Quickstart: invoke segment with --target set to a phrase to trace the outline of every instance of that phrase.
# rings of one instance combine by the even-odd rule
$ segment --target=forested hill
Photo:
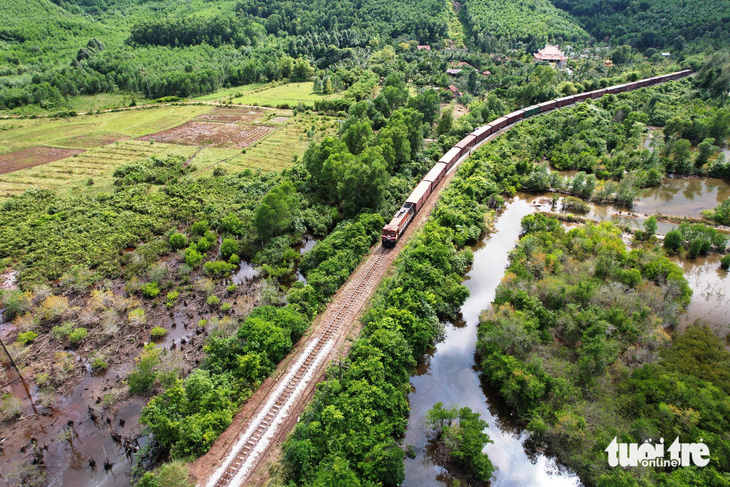
[[[730,40],[730,3],[726,0],[553,0],[553,4],[575,16],[589,33],[599,40],[608,37],[612,44],[628,44],[641,50],[652,48],[670,48],[676,51],[683,49],[686,43],[696,44],[698,49],[726,46]]]
[[[557,8],[548,0],[510,0],[504,1],[482,0],[466,0],[459,14],[466,27],[474,46],[489,51],[502,47],[516,47],[515,42],[530,43],[534,51],[549,41],[587,41],[590,37],[570,15]]]
[[[435,42],[446,36],[448,19],[447,15],[449,4],[443,0],[308,0],[290,0],[278,2],[272,2],[268,0],[242,0],[237,8],[246,13],[264,19],[267,31],[275,34],[283,31],[289,34],[304,34],[326,30],[362,29],[372,34],[393,38],[403,36],[407,39],[415,39],[422,43]]]

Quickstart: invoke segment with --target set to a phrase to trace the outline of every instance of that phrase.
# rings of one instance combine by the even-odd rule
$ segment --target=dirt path
[[[375,245],[334,297],[324,312],[320,314],[308,332],[296,345],[276,370],[259,388],[238,413],[229,427],[216,441],[209,452],[190,465],[190,476],[199,486],[217,487],[266,484],[269,477],[270,466],[276,463],[281,453],[281,446],[296,424],[300,415],[315,393],[317,384],[324,379],[326,370],[333,362],[347,355],[362,326],[360,319],[372,296],[413,233],[419,230],[430,215],[443,190],[447,187],[456,172],[454,168],[430,197],[393,250],[384,250],[380,244]],[[483,144],[502,132],[500,132],[487,138]],[[460,163],[468,156],[463,156]]]

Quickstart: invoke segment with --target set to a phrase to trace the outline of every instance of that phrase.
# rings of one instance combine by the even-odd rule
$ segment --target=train
[[[478,128],[466,136],[445,153],[443,157],[435,164],[419,183],[389,223],[383,227],[381,237],[383,247],[394,247],[409,225],[427,200],[447,174],[462,157],[468,154],[488,137],[519,121],[557,108],[561,108],[584,100],[599,98],[607,94],[615,94],[634,90],[640,88],[682,78],[691,74],[692,70],[684,70],[672,73],[653,77],[569,96],[562,97],[523,108],[496,119],[485,125]]]

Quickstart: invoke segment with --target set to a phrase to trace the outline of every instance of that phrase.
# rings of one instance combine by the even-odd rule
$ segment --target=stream
[[[492,442],[484,449],[497,469],[490,485],[497,487],[540,485],[563,486],[581,485],[577,475],[560,466],[552,459],[538,452],[527,453],[522,445],[527,436],[510,421],[510,414],[504,410],[488,388],[482,386],[479,373],[475,370],[474,353],[477,337],[477,327],[481,311],[490,305],[508,262],[508,253],[515,247],[521,228],[521,219],[536,210],[527,200],[517,196],[506,207],[496,222],[495,230],[474,247],[474,263],[463,281],[472,293],[461,308],[463,320],[458,323],[447,324],[445,337],[427,357],[419,363],[417,373],[410,379],[414,390],[409,396],[411,411],[404,443],[415,447],[416,457],[405,461],[406,478],[403,486],[440,486],[451,480],[445,470],[433,464],[428,455],[428,439],[426,435],[425,414],[436,402],[443,402],[445,406],[466,406],[479,413],[489,424],[488,433]]]

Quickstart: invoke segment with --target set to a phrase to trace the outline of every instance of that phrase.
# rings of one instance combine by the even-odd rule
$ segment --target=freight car
[[[567,96],[541,103],[516,111],[492,121],[488,124],[478,128],[455,145],[436,163],[416,187],[403,205],[396,213],[391,221],[382,230],[382,244],[386,247],[393,247],[421,208],[431,193],[434,192],[445,176],[462,156],[481,143],[489,136],[508,126],[520,120],[561,107],[567,106],[591,98],[599,98],[606,94],[619,93],[678,79],[691,74],[691,70],[684,70],[674,73],[645,79],[634,82],[591,91],[572,96]]]

